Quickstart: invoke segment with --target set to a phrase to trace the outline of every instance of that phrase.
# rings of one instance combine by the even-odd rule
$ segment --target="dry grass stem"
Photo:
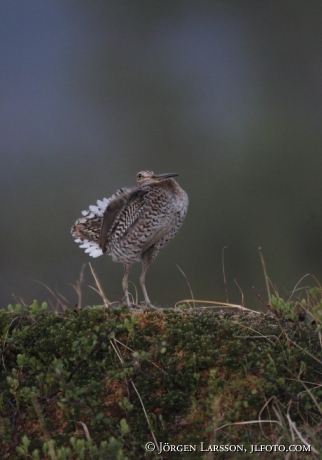
[[[308,274],[303,275],[300,279],[296,284],[291,292],[291,294],[289,298],[288,297],[287,302],[291,301],[291,299],[294,293],[298,290],[298,286],[306,277],[310,277],[312,275]],[[301,288],[301,289],[305,289],[303,288],[305,287]]]
[[[147,359],[148,363],[149,362],[162,372],[167,375],[170,375],[166,372],[152,361]],[[124,344],[118,340],[116,339],[113,340],[118,343],[124,347],[125,348],[133,352],[134,352],[136,351],[132,349]]]
[[[289,337],[287,337],[288,341],[293,344],[293,345],[297,347],[303,352],[307,354],[312,358],[318,362],[320,364],[322,364],[322,361],[321,361],[313,355],[308,351],[299,346],[296,342],[292,341]]]
[[[318,402],[312,392],[306,385],[302,380],[301,383],[307,392],[310,396],[312,400],[315,404],[321,416],[322,416],[322,412],[320,404]]]
[[[79,278],[76,282],[75,284],[71,284],[72,288],[74,289],[76,293],[78,298],[77,305],[78,309],[81,309],[82,307],[82,286],[84,282],[84,274],[85,264],[83,264],[81,270]]]
[[[220,430],[224,428],[229,426],[244,425],[250,424],[273,423],[277,424],[283,428],[283,427],[279,421],[275,420],[250,420],[252,421],[248,421],[229,423],[225,424],[217,428],[213,428],[215,432]]]
[[[234,281],[241,294],[241,305],[243,306],[245,305],[244,296],[243,292],[236,279],[234,277]]]
[[[191,286],[189,281],[186,275],[180,267],[176,264],[177,267],[183,275],[184,276],[189,288],[190,293],[192,298],[192,301],[195,309],[195,307],[194,298]]]
[[[86,424],[80,421],[76,422],[82,425],[82,426],[87,439],[90,440],[91,438],[88,428]]]
[[[132,284],[134,286],[135,292],[135,302],[133,297],[132,295],[133,303],[135,303],[137,306],[138,304],[138,291],[136,286],[135,283],[134,283],[131,281],[129,281],[129,284]]]
[[[297,428],[296,425],[291,419],[288,413],[287,412],[286,417],[287,419],[289,424],[292,435],[293,440],[295,443],[295,439],[293,436],[293,431],[295,432],[297,436],[304,445],[309,446],[310,446],[314,454],[318,454],[321,452],[319,452],[310,444],[304,439],[302,435]]]
[[[266,401],[264,405],[261,409],[259,413],[259,421],[261,421],[261,416],[265,409],[269,407],[268,406],[271,401],[276,399],[275,396],[273,396],[267,400]],[[260,425],[260,429],[262,434],[266,439],[271,439],[267,436],[266,436],[263,430],[262,425]]]
[[[14,318],[9,325],[8,330],[6,332],[3,342],[3,347],[1,356],[2,358],[3,366],[6,372],[8,372],[6,366],[5,367],[4,355],[4,351],[6,347],[7,343],[6,339],[7,339],[11,326],[14,322],[17,319],[21,320],[21,316],[17,316],[19,317]]]
[[[57,302],[57,307],[60,306],[61,306],[62,310],[64,311],[69,307],[63,303],[62,302],[58,295],[48,286],[44,283],[38,280],[34,280],[38,283],[42,285],[50,292]],[[70,302],[66,301],[67,304]]]
[[[107,308],[111,307],[111,305],[105,294],[103,290],[96,274],[91,264],[92,263],[89,263],[90,269],[97,286],[98,290],[98,291],[94,288],[92,288],[92,289],[99,293],[104,303],[104,304]]]
[[[216,308],[225,307],[236,308],[244,311],[248,311],[256,314],[260,314],[262,313],[247,308],[237,304],[233,304],[229,303],[214,301],[201,300],[191,299],[183,299],[183,300],[176,302],[175,307],[180,304],[184,303],[188,303],[189,304],[190,302],[206,304],[211,304]],[[213,308],[211,307],[202,307],[205,308]]]
[[[16,294],[12,294],[12,296],[17,303],[18,300],[18,304],[20,301],[21,305],[23,305],[25,307],[28,305],[25,302],[22,297]]]
[[[254,338],[265,338],[273,345],[275,345],[274,342],[269,339],[269,337],[271,337],[277,339],[279,338],[273,335],[264,335],[249,326],[244,326],[245,328],[250,330],[259,335],[251,337]],[[240,337],[243,338],[243,336]]]
[[[267,303],[270,303],[271,296],[269,279],[267,275],[266,267],[265,262],[263,255],[261,251],[261,247],[258,248],[260,259],[262,264],[265,281],[267,293],[267,299],[268,297]]]
[[[46,441],[50,441],[51,438],[49,433],[47,429],[45,419],[43,415],[41,406],[40,405],[36,395],[33,392],[31,395],[31,401],[38,418],[41,429],[42,429],[43,435],[46,440]],[[56,457],[57,456],[53,457],[56,458]]]
[[[229,301],[227,285],[225,271],[225,259],[224,261],[225,249],[229,248],[227,247],[229,246],[224,246],[222,250],[222,269],[223,273],[224,287],[226,296],[226,300],[228,304],[229,302]]]
[[[130,382],[136,393],[139,399],[146,419],[152,436],[156,446],[158,446],[159,445],[157,441],[154,433],[147,413],[144,404],[135,384],[131,378],[129,378]],[[122,355],[117,346],[115,339],[111,339],[110,342],[114,350],[121,362],[122,363],[124,363],[124,359]]]

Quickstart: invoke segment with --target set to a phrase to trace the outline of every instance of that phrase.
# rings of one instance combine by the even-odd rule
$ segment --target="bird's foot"
[[[135,304],[133,303],[130,308],[132,309],[130,310],[138,311],[142,311],[143,307],[143,306],[139,304]]]
[[[143,301],[138,304],[137,304],[130,302],[130,299],[128,294],[125,294],[122,301],[123,301],[123,305],[126,305],[129,309],[134,310],[141,310],[146,308],[150,308],[156,310],[162,310],[162,308],[161,307],[157,307],[153,305],[152,305],[150,301]]]
[[[147,308],[151,308],[157,310],[162,310],[162,308],[161,307],[157,307],[153,305],[149,302],[144,302],[146,301],[142,302],[139,304],[143,306],[141,307]]]
[[[125,291],[124,296],[122,299],[122,305],[126,306],[130,309],[131,309],[133,304],[130,301],[130,299],[128,291]]]
[[[120,303],[125,307],[126,307],[131,310],[140,310],[142,309],[142,305],[141,304],[137,304],[133,302],[131,302],[128,296],[124,296],[121,302],[120,300]]]

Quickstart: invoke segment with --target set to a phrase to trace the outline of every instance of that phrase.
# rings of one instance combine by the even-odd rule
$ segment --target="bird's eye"
[[[137,176],[138,179],[141,179],[142,178],[142,174],[139,173]]]

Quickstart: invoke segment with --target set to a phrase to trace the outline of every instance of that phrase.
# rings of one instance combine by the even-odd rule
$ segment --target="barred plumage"
[[[97,257],[106,252],[111,255],[113,260],[124,264],[124,275],[122,284],[127,303],[130,307],[128,292],[128,276],[133,263],[140,260],[142,264],[142,273],[140,279],[146,305],[152,306],[145,287],[145,275],[148,268],[154,260],[161,248],[165,246],[170,239],[174,237],[182,224],[188,208],[188,197],[186,193],[173,178],[179,174],[171,173],[157,175],[150,171],[142,171],[137,174],[137,187],[120,188],[109,199],[97,200],[97,206],[90,206],[88,211],[82,211],[83,217],[77,220],[71,230],[76,242],[92,257]]]

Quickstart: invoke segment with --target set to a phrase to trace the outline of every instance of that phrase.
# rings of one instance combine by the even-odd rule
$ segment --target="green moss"
[[[171,452],[171,459],[203,458],[206,454],[200,451],[200,444],[242,444],[249,450],[251,444],[272,444],[274,439],[285,445],[293,440],[285,412],[317,450],[322,446],[314,429],[320,422],[322,391],[319,384],[322,371],[318,300],[313,296],[310,321],[298,322],[290,304],[274,297],[275,316],[227,311],[215,312],[211,309],[150,311],[135,313],[121,307],[114,309],[98,307],[58,314],[48,311],[45,304],[39,306],[37,302],[26,308],[14,306],[8,312],[0,311],[0,322],[2,330],[3,360],[0,379],[2,424],[1,429],[3,458],[111,459],[118,458],[157,458],[156,454],[147,453],[144,448],[145,443],[152,440],[152,431],[158,441],[175,445],[197,445],[197,452]],[[279,423],[243,423],[260,419],[279,421]],[[149,425],[136,390],[140,395],[149,420]],[[216,458],[227,458],[227,453],[216,453]],[[254,458],[244,453],[241,458]],[[302,444],[299,439],[292,444]],[[307,458],[296,453],[297,458]]]

